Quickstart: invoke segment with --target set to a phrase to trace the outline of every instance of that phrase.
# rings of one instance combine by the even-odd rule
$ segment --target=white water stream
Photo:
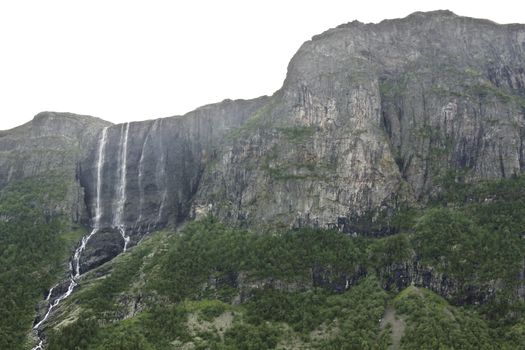
[[[41,327],[47,320],[51,313],[62,301],[70,296],[77,285],[78,280],[82,274],[81,270],[80,259],[89,241],[101,228],[101,221],[104,214],[102,200],[101,196],[102,192],[103,172],[106,159],[106,149],[108,141],[108,129],[107,127],[102,130],[98,145],[96,172],[96,190],[95,213],[92,225],[93,227],[91,232],[83,237],[72,258],[69,269],[70,271],[68,290],[53,300],[53,291],[58,285],[50,289],[45,300],[49,302],[48,308],[44,316],[33,328],[33,329],[40,342],[31,350],[43,350],[43,339],[40,335]],[[115,214],[111,223],[114,228],[118,229],[124,241],[123,252],[126,252],[130,238],[126,233],[126,226],[124,218],[127,195],[127,175],[128,143],[130,124],[128,123],[122,125],[120,136],[118,160],[118,166],[119,176],[117,184],[116,197],[115,204],[113,208]],[[139,183],[141,180],[141,168],[143,160],[141,156],[139,167]],[[165,172],[161,176],[165,178]]]
[[[43,350],[43,340],[39,335],[40,328],[47,320],[53,309],[57,307],[60,303],[62,301],[70,296],[77,285],[77,279],[81,276],[80,267],[80,258],[82,253],[85,249],[88,241],[99,229],[102,215],[101,194],[103,169],[105,161],[105,152],[107,141],[107,133],[108,129],[106,126],[102,132],[98,147],[97,169],[96,184],[96,199],[95,216],[92,231],[87,235],[83,237],[81,243],[74,253],[72,261],[69,265],[70,267],[70,271],[69,284],[66,292],[62,294],[51,302],[45,315],[33,328],[40,342],[31,350]],[[53,289],[57,287],[57,286],[50,288],[47,296],[46,301],[51,301]]]
[[[127,162],[128,144],[129,128],[130,124],[127,123],[122,125],[120,148],[119,162],[120,166],[120,177],[117,191],[118,199],[116,202],[116,214],[114,217],[113,225],[118,228],[124,241],[124,246],[123,251],[126,252],[130,237],[126,235],[126,230],[123,218],[124,218],[124,212],[126,200],[127,198],[126,193],[127,181],[126,183],[127,175]]]

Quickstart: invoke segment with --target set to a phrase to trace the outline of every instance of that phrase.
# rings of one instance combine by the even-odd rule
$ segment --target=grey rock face
[[[31,123],[0,134],[0,188],[13,179],[44,173],[62,167],[67,168],[72,184],[70,198],[61,210],[70,212],[73,219],[92,226],[96,207],[97,146],[104,126],[108,128],[101,178],[101,228],[124,226],[134,245],[145,232],[211,212],[224,220],[249,226],[273,225],[336,228],[346,232],[381,234],[389,230],[388,219],[401,202],[424,201],[439,188],[440,179],[451,172],[468,180],[506,177],[521,173],[524,168],[525,104],[525,25],[498,25],[489,21],[459,17],[446,10],[427,13],[415,13],[403,19],[389,20],[377,24],[349,23],[316,36],[302,46],[290,63],[283,87],[272,96],[246,101],[228,101],[203,107],[184,116],[110,126],[101,120],[68,114],[41,113]],[[103,236],[111,231],[102,230],[99,239],[113,240]]]
[[[523,149],[525,93],[525,25],[497,25],[492,22],[458,17],[448,11],[428,14],[415,14],[402,21],[389,21],[382,23],[384,28],[382,41],[395,40],[401,50],[396,53],[388,50],[387,46],[375,44],[371,49],[379,59],[381,68],[378,75],[382,95],[382,124],[387,133],[402,174],[419,198],[433,188],[436,179],[448,169],[462,170],[469,179],[482,179],[508,177],[523,170]],[[398,55],[403,51],[408,53],[403,61]]]
[[[87,214],[84,202],[84,191],[78,180],[78,161],[88,153],[94,146],[93,141],[102,127],[111,124],[97,118],[66,113],[42,112],[35,116],[32,121],[14,129],[6,131],[0,131],[0,190],[10,182],[34,176],[59,176],[64,178],[64,184],[68,189],[68,198],[59,207],[47,208],[50,213],[69,215],[73,221],[78,222]]]
[[[218,104],[202,107],[184,116],[110,126],[107,131],[107,142],[104,148],[104,161],[100,169],[101,179],[101,215],[99,224],[101,229],[87,244],[81,263],[81,271],[87,271],[102,264],[123,251],[124,241],[117,229],[125,230],[125,235],[130,237],[129,247],[135,245],[143,235],[152,230],[179,223],[188,217],[193,197],[199,185],[206,165],[214,157],[223,136],[228,132],[244,123],[267,100],[266,96],[257,99],[246,101],[224,101]],[[98,147],[94,147],[87,157],[81,161],[80,182],[86,192],[86,204],[92,221],[85,223],[93,225],[96,209],[98,162]]]
[[[115,229],[103,229],[92,237],[86,246],[85,250],[81,256],[80,261],[80,273],[83,273],[99,266],[106,262],[111,260],[123,251],[124,245],[124,241],[120,233]]]
[[[258,99],[247,101],[225,101],[218,104],[202,107],[184,116],[153,120],[144,122],[135,122],[130,124],[126,154],[126,164],[123,165],[123,145],[125,125],[115,125],[108,128],[107,143],[105,150],[105,161],[102,168],[101,190],[101,227],[115,226],[116,207],[121,195],[118,187],[125,167],[125,200],[123,204],[122,225],[132,232],[145,232],[154,228],[178,223],[187,218],[193,197],[200,183],[202,175],[208,162],[214,158],[223,136],[228,132],[241,125],[268,99],[263,97]],[[86,201],[91,218],[94,218],[96,200],[97,151],[95,147],[81,163],[80,180],[86,192]]]
[[[68,187],[70,195],[60,208],[52,208],[55,214],[69,214],[73,222],[81,222],[88,226],[94,225],[97,190],[97,172],[99,144],[103,128],[107,127],[107,143],[104,148],[104,160],[101,171],[101,208],[100,229],[88,242],[81,257],[80,268],[82,273],[100,265],[122,252],[125,243],[117,227],[122,227],[130,238],[130,246],[136,244],[144,234],[154,229],[181,222],[188,217],[193,196],[196,191],[207,163],[216,156],[223,136],[241,125],[267,101],[266,96],[247,101],[236,101],[226,100],[221,103],[202,107],[184,116],[160,119],[123,125],[112,125],[99,119],[66,113],[45,112],[38,115],[31,122],[16,129],[0,132],[0,189],[10,182],[37,175],[54,176],[58,174],[64,178],[64,185]],[[128,143],[124,146],[124,132],[128,130]]]
[[[92,142],[102,127],[111,124],[97,118],[66,113],[42,112],[34,117],[32,121],[17,128],[6,131],[0,131],[0,188],[4,187],[8,182],[19,179],[54,171],[58,168],[75,170],[77,160],[84,156],[94,146]]]
[[[349,232],[356,231],[355,222],[362,216],[372,222],[392,211],[400,200],[425,200],[449,171],[457,172],[469,180],[506,177],[522,172],[524,165],[523,139],[525,127],[525,25],[498,25],[488,21],[459,17],[446,10],[428,13],[416,13],[405,18],[373,24],[353,22],[328,31],[305,43],[291,61],[284,86],[258,114],[246,124],[252,127],[230,142],[204,178],[198,194],[197,209],[208,208],[223,219],[250,224],[272,221],[287,225],[308,225],[339,228]]]

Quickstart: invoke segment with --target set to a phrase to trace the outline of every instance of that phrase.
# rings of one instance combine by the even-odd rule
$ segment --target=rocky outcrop
[[[112,259],[123,251],[124,245],[124,240],[117,229],[107,228],[103,229],[92,237],[82,254],[79,261],[80,269],[79,273],[82,274],[99,266]]]

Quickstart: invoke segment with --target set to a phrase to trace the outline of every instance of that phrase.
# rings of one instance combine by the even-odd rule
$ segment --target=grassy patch
[[[299,143],[304,141],[312,137],[316,133],[317,129],[315,126],[310,126],[297,125],[293,126],[281,127],[277,129],[284,139],[292,143]]]

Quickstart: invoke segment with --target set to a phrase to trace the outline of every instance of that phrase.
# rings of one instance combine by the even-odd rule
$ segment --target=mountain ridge
[[[137,138],[149,137],[144,133],[158,120],[173,126],[207,114],[208,130],[223,130],[215,138],[213,151],[205,150],[210,162],[199,160],[199,177],[196,196],[191,195],[192,209],[181,215],[209,210],[223,219],[249,225],[276,220],[286,226],[317,225],[350,231],[356,228],[351,222],[363,217],[393,216],[398,195],[410,202],[426,201],[430,193],[435,192],[446,170],[466,172],[463,176],[470,180],[505,177],[520,173],[524,167],[523,142],[524,137],[525,75],[523,68],[523,52],[525,48],[525,31],[523,26],[505,25],[459,16],[447,10],[417,12],[400,19],[385,20],[376,24],[353,22],[329,30],[304,43],[291,60],[283,86],[270,97],[261,97],[251,100],[228,100],[200,107],[184,115],[131,123],[131,148]],[[80,179],[85,179],[86,201],[90,201],[90,159],[94,159],[95,130],[107,126],[100,119],[43,111],[30,124],[36,132],[40,120],[62,116],[70,120],[92,120],[94,127],[89,136],[77,136],[82,153],[75,162],[80,165]],[[249,205],[266,192],[282,193],[282,187],[297,187],[294,195]],[[200,137],[205,135],[200,120],[194,120],[188,132],[194,134],[195,140],[182,141],[187,148]],[[0,173],[26,176],[27,172],[0,163]],[[315,144],[331,139],[336,140],[323,146],[335,154],[349,153],[351,157],[331,156]],[[350,174],[345,170],[352,162],[361,164],[359,179],[345,180],[356,176],[356,168]],[[218,161],[234,148],[236,157],[245,153],[245,159]],[[247,115],[240,110],[255,100],[254,107]],[[340,137],[353,137],[352,142],[341,144]],[[317,204],[316,196],[334,201]],[[310,191],[301,190],[301,183],[309,183]],[[50,132],[60,135],[59,123]],[[239,141],[235,129],[243,133],[244,140]],[[122,127],[123,123],[110,126],[111,131]],[[388,223],[377,232],[389,231]],[[484,48],[488,41],[492,42],[490,51]],[[274,151],[284,147],[283,155]],[[2,132],[4,140],[11,132]],[[355,194],[345,193],[350,187]],[[295,209],[290,212],[287,202]],[[85,212],[83,222],[90,215]]]
[[[50,327],[51,349],[61,348],[94,329],[102,333],[95,341],[112,343],[113,331],[129,326],[145,344],[156,340],[132,326],[133,321],[151,328],[151,318],[165,317],[155,308],[167,304],[174,315],[191,313],[193,302],[212,302],[211,316],[238,318],[226,333],[211,336],[208,346],[230,338],[234,347],[244,343],[240,335],[260,332],[271,343],[281,327],[271,322],[284,322],[294,329],[323,333],[322,326],[334,334],[304,339],[335,348],[348,340],[337,330],[358,324],[346,314],[322,313],[323,304],[307,310],[320,319],[328,314],[345,319],[347,324],[300,322],[285,315],[266,313],[265,308],[289,307],[276,302],[282,299],[301,306],[311,298],[348,306],[372,290],[375,318],[387,309],[380,307],[402,290],[399,306],[405,314],[429,318],[428,310],[444,310],[440,317],[446,318],[453,314],[478,326],[484,343],[491,343],[487,324],[495,318],[518,320],[524,295],[523,216],[523,174],[525,164],[525,25],[505,25],[458,16],[448,11],[437,11],[369,24],[353,22],[329,30],[304,43],[290,61],[283,86],[272,95],[246,100],[228,100],[200,107],[181,116],[115,124],[94,117],[54,112],[41,112],[29,123],[0,133],[0,224],[10,230],[6,256],[10,260],[20,237],[32,237],[39,228],[23,222],[30,219],[44,228],[40,244],[45,253],[57,248],[61,253],[40,257],[38,248],[20,250],[45,262],[36,271],[53,271],[35,282],[35,292],[44,296],[37,309],[32,342],[44,344]],[[464,305],[479,306],[483,321],[450,307],[431,293],[437,293],[458,308]],[[180,337],[161,327],[171,342],[198,343],[196,338]],[[383,340],[379,328],[373,337],[360,335],[369,345]],[[407,319],[407,331],[414,342],[416,327]],[[177,234],[176,229],[191,220],[195,222]],[[96,323],[102,318],[116,329]],[[83,234],[82,240],[74,247],[71,241]],[[114,312],[106,321],[105,306]],[[237,303],[248,305],[248,311],[236,307]],[[60,256],[69,250],[69,263]],[[62,327],[72,331],[71,341]],[[97,349],[110,346],[97,342]],[[261,312],[263,322],[252,311]],[[182,321],[169,319],[179,327]]]

